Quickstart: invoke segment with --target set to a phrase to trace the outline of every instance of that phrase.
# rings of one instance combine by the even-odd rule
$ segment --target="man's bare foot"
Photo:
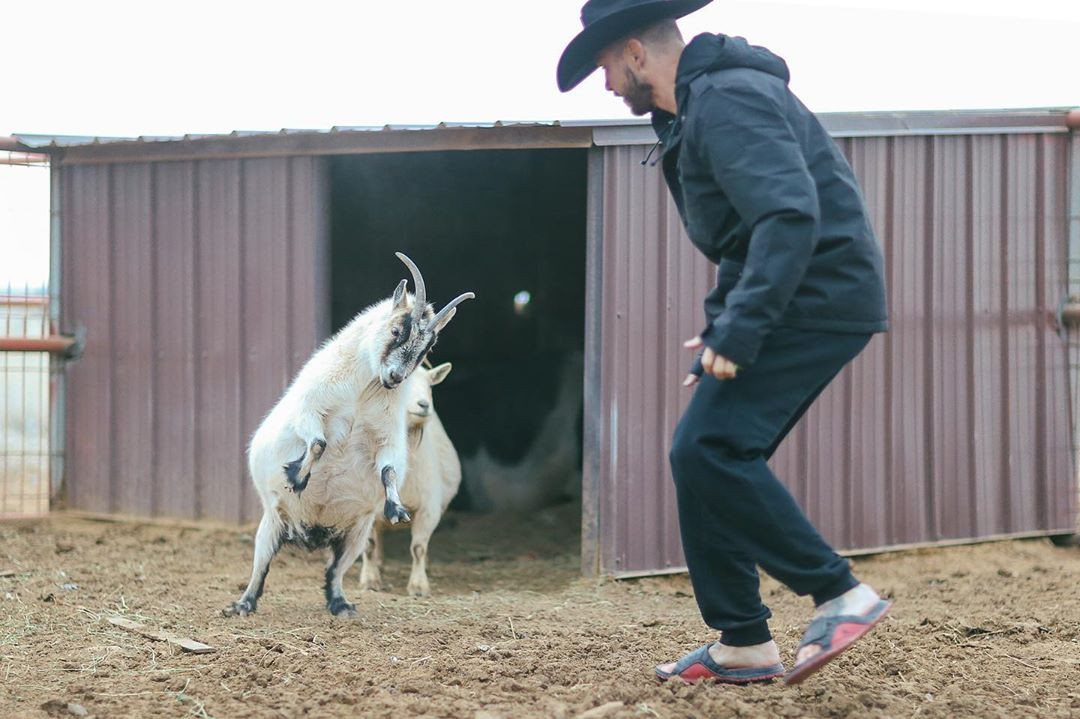
[[[867,584],[861,583],[855,587],[836,598],[820,605],[815,610],[813,619],[825,616],[835,616],[846,615],[861,616],[876,606],[881,600],[880,596]],[[796,656],[796,666],[813,657],[822,651],[822,647],[817,644],[809,644],[800,649]]]
[[[715,643],[710,646],[709,653],[712,660],[722,667],[729,668],[762,668],[771,667],[780,663],[779,649],[773,640],[762,644],[738,647]],[[676,666],[676,662],[670,662],[656,667],[666,673],[671,673]]]

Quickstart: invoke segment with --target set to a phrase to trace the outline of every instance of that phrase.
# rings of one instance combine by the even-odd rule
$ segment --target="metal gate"
[[[61,428],[57,405],[60,400],[60,361],[52,360],[53,354],[66,352],[74,342],[54,335],[55,317],[43,276],[40,282],[0,285],[0,518],[21,518],[41,516],[48,512],[51,497],[60,484],[63,457],[56,452],[63,445],[55,440]],[[47,202],[48,165],[45,156],[14,152],[0,153],[0,164],[6,172],[4,177],[6,204],[0,232],[4,232],[4,252],[9,272],[22,270],[32,273],[26,266],[25,249],[30,248],[45,260],[49,241]],[[20,204],[27,196],[41,195],[27,207]]]

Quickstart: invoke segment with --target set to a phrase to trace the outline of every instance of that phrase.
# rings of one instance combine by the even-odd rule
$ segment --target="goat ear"
[[[439,384],[446,379],[452,368],[452,363],[446,362],[433,368],[428,372],[429,382],[432,387]]]
[[[404,307],[406,298],[407,281],[406,279],[402,279],[396,288],[393,297],[393,309],[396,310]]]
[[[442,317],[438,323],[434,326],[433,331],[436,333],[440,332],[453,318],[456,314],[457,308],[453,307],[446,315]]]

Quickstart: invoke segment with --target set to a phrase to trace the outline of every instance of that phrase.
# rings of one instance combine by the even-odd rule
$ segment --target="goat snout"
[[[396,385],[401,383],[404,378],[401,372],[397,370],[391,370],[389,373],[389,378],[392,383]]]
[[[430,407],[430,402],[426,400],[417,400],[417,405],[422,409],[427,411]]]

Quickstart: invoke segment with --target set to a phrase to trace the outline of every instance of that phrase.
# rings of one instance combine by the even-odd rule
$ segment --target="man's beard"
[[[627,81],[627,88],[623,94],[623,98],[633,114],[639,116],[652,112],[655,108],[653,101],[653,85],[641,82],[628,68],[624,68]]]

